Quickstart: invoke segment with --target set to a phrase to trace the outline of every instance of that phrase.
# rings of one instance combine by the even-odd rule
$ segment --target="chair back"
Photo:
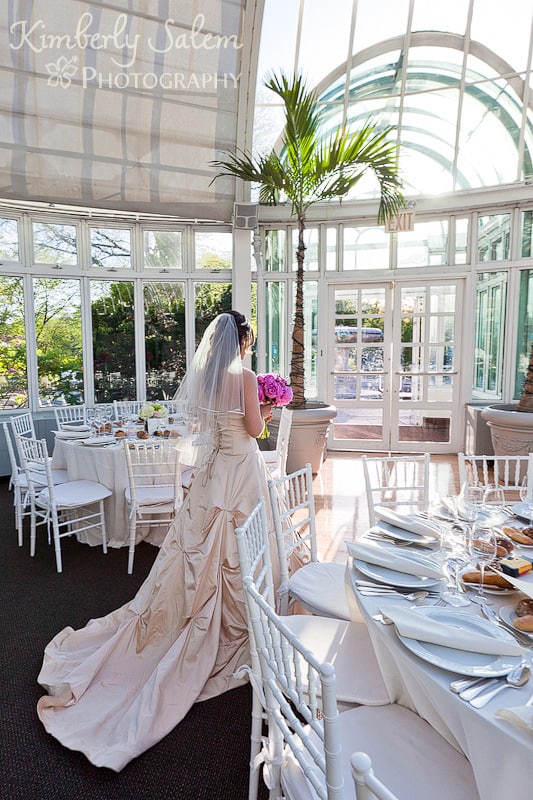
[[[375,506],[381,506],[404,509],[405,511],[426,508],[429,501],[429,481],[430,457],[427,453],[423,455],[394,457],[388,456],[371,458],[366,456],[361,457],[364,476],[370,524],[374,525],[376,521]]]
[[[235,530],[241,575],[243,580],[248,577],[252,580],[256,588],[265,598],[270,605],[274,606],[275,595],[273,578],[265,500],[261,497],[252,511],[243,524]]]
[[[274,477],[280,477],[286,475],[286,468],[291,431],[292,425],[293,411],[284,406],[281,411],[276,443],[276,463],[272,470]]]
[[[533,455],[467,455],[458,452],[458,466],[460,486],[470,486],[475,484],[485,486],[490,484],[503,489],[506,500],[518,500],[522,480],[528,473],[529,464],[533,462]]]
[[[288,608],[290,567],[290,557],[296,547],[304,547],[308,550],[311,561],[317,562],[316,520],[312,480],[312,469],[309,463],[303,468],[281,478],[268,480],[270,500],[273,516],[280,569],[280,585],[278,592],[279,612],[286,615]]]
[[[175,509],[179,506],[183,499],[183,491],[181,483],[181,467],[176,449],[165,441],[157,442],[129,441],[124,438],[124,449],[128,475],[131,505],[136,509],[142,504],[144,512],[148,512],[150,505],[161,505],[161,501],[156,498],[158,490],[171,487]]]
[[[351,759],[352,776],[354,781],[356,800],[399,800],[397,796],[394,794],[376,777],[372,768],[372,763],[369,755],[360,751],[352,754]]]
[[[24,412],[9,418],[10,420],[14,436],[18,435],[21,436],[28,436],[34,439],[36,438],[35,426],[31,412]]]
[[[75,405],[55,406],[54,411],[57,427],[61,431],[65,425],[68,429],[69,424],[86,424],[86,408],[85,404]]]
[[[307,780],[321,800],[339,800],[346,797],[343,781],[341,738],[338,723],[335,668],[329,663],[321,664],[311,651],[299,641],[256,588],[251,577],[245,577],[244,584],[259,660],[269,726],[268,771],[278,787],[283,780],[279,766],[284,760],[284,749],[289,748],[292,756],[302,770],[296,779],[301,786]],[[307,793],[303,787],[299,796],[315,796],[309,785]],[[288,791],[282,795],[293,797],[292,793]]]
[[[53,504],[55,496],[51,465],[47,444],[45,439],[38,440],[24,436],[16,435],[15,440],[21,464],[25,474],[30,494],[34,497],[43,489],[43,484],[47,487],[50,504]]]
[[[21,470],[18,464],[13,445],[12,439],[9,430],[9,426],[7,422],[2,422],[3,429],[9,458],[11,471],[10,486],[16,486],[19,482]]]

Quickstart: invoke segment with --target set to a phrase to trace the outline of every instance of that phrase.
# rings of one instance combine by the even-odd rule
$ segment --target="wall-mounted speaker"
[[[233,223],[234,229],[239,229],[252,230],[256,228],[258,224],[258,205],[254,203],[234,203]]]

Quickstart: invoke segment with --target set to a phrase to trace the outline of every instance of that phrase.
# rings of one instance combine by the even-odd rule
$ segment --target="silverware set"
[[[450,682],[450,690],[458,695],[463,700],[478,709],[483,707],[487,704],[500,692],[507,688],[520,688],[528,683],[531,675],[531,670],[526,664],[520,663],[505,676],[494,678],[485,678],[461,679]],[[527,701],[526,705],[533,705],[533,694]]]

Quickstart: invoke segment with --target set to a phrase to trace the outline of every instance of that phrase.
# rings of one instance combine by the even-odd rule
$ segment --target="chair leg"
[[[36,538],[36,510],[34,501],[32,496],[30,507],[31,520],[30,537],[30,555],[32,558],[35,554]]]
[[[59,531],[59,522],[57,509],[54,507],[51,511],[51,517],[53,532],[54,545],[56,560],[57,572],[60,573],[62,572],[62,566],[61,549]]]
[[[136,519],[135,515],[133,515],[130,522],[129,552],[128,555],[128,574],[132,574],[133,570],[134,555],[135,549],[136,527]]]
[[[14,503],[15,507],[16,529],[18,537],[18,545],[21,546],[23,545],[23,525],[22,502],[23,502],[20,487],[15,485],[14,490]]]
[[[102,534],[102,542],[103,552],[107,555],[107,535],[105,522],[104,507],[104,501],[100,501],[99,504],[100,517],[101,523],[100,523]]]
[[[262,745],[262,735],[264,716],[262,703],[255,688],[253,688],[252,707],[251,739],[250,758],[249,789],[248,800],[257,800],[259,785],[261,766],[256,764],[256,759],[261,751]]]

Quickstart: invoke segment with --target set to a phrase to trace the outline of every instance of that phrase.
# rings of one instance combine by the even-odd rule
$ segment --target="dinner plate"
[[[530,512],[529,505],[523,502],[519,502],[512,505],[512,510],[515,516],[522,518],[529,522],[530,518]]]
[[[354,566],[364,575],[380,583],[401,588],[424,589],[432,587],[439,583],[439,579],[422,577],[405,573],[357,559],[354,559]]]
[[[85,439],[82,443],[86,446],[98,447],[108,445],[112,443],[116,443],[118,441],[122,441],[122,439],[117,439],[112,435],[102,435],[89,439]]]
[[[503,526],[502,527],[502,533],[508,537],[513,543],[514,548],[517,548],[526,550],[533,551],[533,545],[528,545],[522,544],[516,541],[507,533],[503,531]],[[521,525],[521,523],[515,523],[513,524],[508,524],[504,526],[504,527],[509,528],[514,528],[519,531],[530,526],[526,525]]]
[[[60,431],[56,431],[52,431],[55,435],[56,439],[70,440],[79,439],[87,439],[93,435],[91,431],[68,431],[64,430]]]
[[[510,603],[500,607],[498,612],[503,621],[512,626],[514,621],[518,616],[515,611],[516,603]],[[527,636],[533,640],[533,632],[520,631],[521,634]]]
[[[522,656],[503,656],[470,652],[397,635],[405,647],[424,660],[436,666],[456,673],[480,677],[495,677],[507,674],[522,661]],[[441,607],[428,607],[413,608],[411,613],[418,613],[440,622],[452,625],[474,633],[479,633],[507,641],[513,641],[513,636],[489,621],[469,613]]]
[[[379,534],[381,532],[388,534],[398,540],[415,543],[437,544],[436,540],[395,526],[384,521],[378,521],[375,526],[372,527],[369,532]]]
[[[486,585],[483,586],[483,593],[499,595],[505,595],[517,591],[516,587],[510,586],[509,588]],[[471,582],[466,582],[462,580],[462,572],[471,571],[471,568],[467,568],[459,574],[462,586],[466,589],[473,589],[479,592],[481,589],[481,583]]]

